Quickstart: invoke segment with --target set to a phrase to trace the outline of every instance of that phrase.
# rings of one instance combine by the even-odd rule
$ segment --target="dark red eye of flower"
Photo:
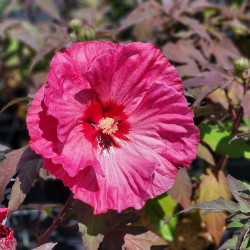
[[[129,132],[129,123],[125,120],[129,117],[123,112],[123,106],[110,101],[104,104],[103,105],[96,101],[90,101],[90,102],[85,111],[83,117],[83,132],[85,137],[88,141],[92,142],[95,148],[108,149],[112,146],[119,147],[119,140],[126,140],[127,138],[126,136]]]

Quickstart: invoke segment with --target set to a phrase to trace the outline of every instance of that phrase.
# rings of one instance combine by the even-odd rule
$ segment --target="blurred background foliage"
[[[229,173],[238,179],[249,182],[250,145],[249,141],[250,123],[249,60],[237,61],[241,57],[250,58],[250,1],[243,0],[124,0],[0,0],[0,108],[19,97],[32,97],[46,81],[46,76],[49,70],[49,63],[54,54],[76,42],[93,40],[126,43],[135,41],[150,42],[160,49],[177,69],[184,85],[186,98],[194,112],[195,122],[199,127],[201,134],[201,142],[198,148],[197,158],[187,171],[182,171],[176,184],[168,193],[148,202],[140,212],[141,217],[137,224],[145,227],[165,239],[168,244],[167,249],[214,249],[233,234],[226,229],[226,214],[222,212],[216,214],[201,216],[198,211],[172,218],[169,223],[164,224],[165,218],[197,202],[213,200],[221,196],[228,199],[232,199],[225,175]],[[54,212],[44,204],[51,203],[59,204],[65,202],[65,197],[60,194],[69,192],[57,181],[46,180],[47,175],[41,168],[27,197],[21,210],[13,214],[12,224],[19,242],[19,249],[31,249],[37,236],[33,226],[24,221],[24,216],[29,216],[30,222],[36,223],[36,218],[40,213],[41,226],[51,219]],[[29,99],[20,100],[0,114],[0,152],[5,153],[11,149],[17,149],[28,144],[29,139],[25,123]],[[55,240],[61,242],[55,249],[82,249],[80,237],[75,229],[72,238],[62,239],[63,232],[56,232]],[[50,185],[59,185],[58,192],[48,198],[50,190],[45,188]],[[10,188],[13,184],[14,178],[6,190],[4,204],[8,204],[10,197]],[[36,192],[40,192],[41,200],[35,200]],[[53,197],[60,197],[54,201]]]

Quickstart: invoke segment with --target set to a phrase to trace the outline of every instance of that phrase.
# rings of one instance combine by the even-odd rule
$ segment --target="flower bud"
[[[86,25],[85,24],[79,32],[79,40],[84,42],[87,41],[94,40],[96,34],[95,30],[92,26]]]
[[[246,69],[250,68],[250,64],[247,58],[242,58],[244,57],[240,58],[234,61],[234,66],[237,70],[242,71],[246,70]]]
[[[82,24],[82,21],[78,19],[73,19],[69,22],[69,26],[72,30],[77,31],[81,28]]]

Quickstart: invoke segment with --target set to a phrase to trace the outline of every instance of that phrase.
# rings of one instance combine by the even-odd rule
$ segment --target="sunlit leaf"
[[[227,228],[233,228],[234,229],[241,228],[246,224],[247,220],[246,219],[244,220],[237,219],[233,221],[227,225]]]
[[[171,196],[164,194],[160,196],[148,201],[145,206],[147,212],[150,217],[152,222],[156,225],[157,229],[162,233],[163,238],[169,241],[173,241],[174,240],[176,236],[175,227],[177,222],[177,218],[176,217],[171,219],[168,224],[165,224],[164,221],[167,217],[173,215],[177,205],[177,203]]]
[[[232,158],[237,158],[244,157],[250,159],[250,147],[248,144],[241,140],[237,140],[233,141],[229,144],[230,140],[234,137],[234,134],[231,134],[231,132],[226,130],[218,125],[204,125],[204,124],[199,126],[200,132],[200,134],[202,141],[208,144],[212,150],[219,154]]]

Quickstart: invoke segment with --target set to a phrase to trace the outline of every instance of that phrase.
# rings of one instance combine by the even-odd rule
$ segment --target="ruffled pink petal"
[[[62,164],[64,168],[70,176],[76,176],[78,171],[87,167],[88,166],[92,166],[98,175],[99,174],[104,175],[102,170],[103,166],[101,166],[95,155],[93,143],[87,140],[84,135],[82,131],[82,124],[78,125],[79,126],[74,126],[68,135],[67,139],[63,145],[56,145],[52,148],[58,154],[53,158],[53,162],[57,164]]]
[[[177,167],[189,166],[196,156],[197,148],[199,141],[199,130],[194,126],[192,110],[188,108],[187,102],[184,96],[180,94],[172,88],[162,84],[153,84],[144,97],[135,111],[129,116],[128,121],[131,125],[129,139],[132,141],[136,141],[151,148],[170,162]]]
[[[50,71],[47,78],[48,82],[45,89],[45,103],[48,108],[48,113],[59,120],[57,134],[59,139],[63,142],[66,140],[67,135],[75,124],[81,119],[84,109],[84,105],[91,99],[95,99],[95,93],[89,89],[89,85],[85,78],[83,78],[82,73],[89,69],[95,59],[106,51],[117,46],[116,44],[103,42],[89,42],[85,43],[77,43],[71,46],[63,52],[58,52],[53,58],[50,67]]]
[[[107,50],[121,46],[123,45],[121,45],[109,42],[104,42],[91,41],[87,42],[82,42],[76,43],[72,45],[64,51],[64,53],[68,54],[76,68],[78,72],[82,73],[88,70],[91,66],[94,60],[98,57],[104,54]]]
[[[125,111],[130,112],[134,109],[145,93],[155,81],[165,84],[172,87],[182,94],[183,94],[183,86],[175,68],[171,65],[161,51],[150,44],[144,43],[132,43],[108,51],[104,54],[96,59],[89,71],[83,74],[89,82],[91,86],[98,95],[99,99],[104,103],[111,101],[114,101],[118,104],[124,105]]]
[[[66,143],[62,143],[57,136],[57,128],[58,124],[57,119],[47,114],[47,108],[44,102],[44,87],[42,87],[35,96],[27,116],[27,126],[29,131],[30,139],[30,147],[38,153],[47,158],[52,158],[55,163],[62,164],[63,166],[70,176],[75,176],[79,170],[84,168],[90,165],[94,168],[97,174],[103,175],[103,171],[93,152],[93,148],[92,144],[85,139],[80,125],[74,127],[71,131],[67,138]]]
[[[61,171],[60,165],[54,165],[51,160],[45,159],[43,161],[46,169],[59,178],[74,192],[74,198],[79,199],[91,205],[94,209],[94,213],[97,214],[107,212],[108,209],[114,209],[120,212],[128,207],[132,207],[139,209],[143,206],[148,198],[147,190],[149,190],[151,186],[153,176],[157,163],[146,159],[142,156],[136,155],[124,149],[114,149],[114,151],[110,154],[101,155],[99,160],[104,170],[105,177],[99,175],[95,175],[92,168],[88,168],[78,172],[78,175],[72,178],[65,172]]]
[[[47,108],[44,103],[44,85],[36,94],[29,109],[26,120],[29,133],[30,137],[30,141],[29,144],[31,148],[39,154],[43,155],[48,158],[52,158],[56,156],[56,154],[53,150],[53,145],[60,143],[57,137],[57,130],[58,120],[53,117],[47,114]]]
[[[8,208],[0,208],[0,225],[1,225],[3,221],[7,216],[8,212]]]

